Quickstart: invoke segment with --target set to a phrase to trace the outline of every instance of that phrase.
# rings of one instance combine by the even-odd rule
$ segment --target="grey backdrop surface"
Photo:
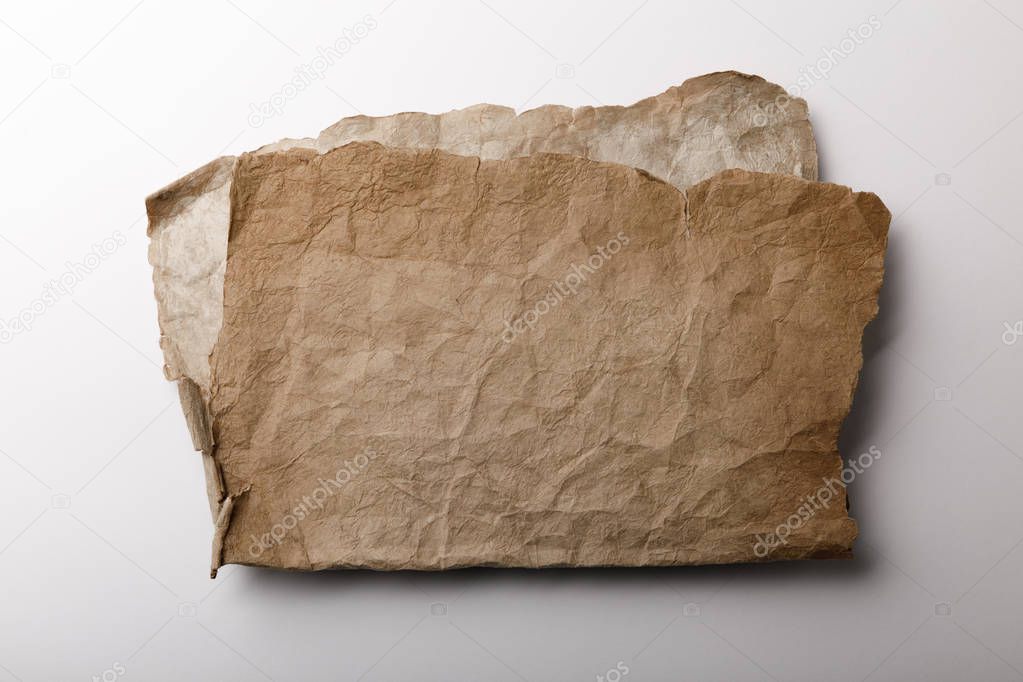
[[[272,3],[267,0],[122,0],[0,4],[0,144],[3,148],[0,215],[0,321],[23,316],[32,329],[4,335],[0,351],[0,585],[0,680],[675,680],[1010,680],[1023,678],[1023,423],[1023,234],[1020,183],[1023,166],[1023,4],[1020,0],[838,3],[503,0],[308,2]],[[142,201],[147,194],[220,153],[238,153],[285,136],[312,135],[341,116],[415,110],[437,112],[485,101],[526,108],[544,103],[625,104],[701,73],[732,67],[798,88],[810,105],[826,179],[879,193],[895,214],[880,318],[868,329],[862,383],[841,442],[847,457],[878,447],[883,454],[852,486],[852,511],[862,527],[855,561],[663,570],[525,572],[476,570],[445,574],[294,574],[230,567],[213,583],[207,577],[211,529],[199,457],[192,452],[173,386],[162,379]],[[347,31],[358,37],[348,52],[298,93],[281,88]],[[279,110],[254,116],[267,100]]]

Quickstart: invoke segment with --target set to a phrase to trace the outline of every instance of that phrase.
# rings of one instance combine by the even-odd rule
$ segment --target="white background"
[[[1023,3],[1018,0],[836,3],[506,0],[294,2],[259,0],[113,0],[98,2],[0,2],[0,147],[0,320],[15,318],[103,239],[121,234],[126,242],[0,350],[0,680],[225,680],[594,680],[621,662],[629,680],[1010,680],[1023,678],[1023,424],[1023,343],[1005,330],[1022,318]],[[867,330],[863,379],[841,443],[847,457],[877,446],[884,454],[852,487],[852,511],[862,527],[854,561],[652,570],[466,571],[445,574],[287,573],[228,566],[214,583],[207,576],[211,528],[199,456],[192,451],[173,385],[163,381],[143,210],[144,196],[220,154],[241,152],[285,136],[310,136],[342,116],[416,110],[439,112],[483,101],[516,106],[626,104],[704,72],[735,68],[787,85],[873,14],[882,26],[805,91],[820,147],[823,179],[877,192],[895,213],[880,318]],[[378,25],[317,83],[256,129],[247,124],[250,104],[269,99],[304,64],[368,14]]]

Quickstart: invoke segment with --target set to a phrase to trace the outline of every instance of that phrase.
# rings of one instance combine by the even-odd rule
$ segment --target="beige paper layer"
[[[193,431],[210,434],[223,504],[218,506],[214,564],[241,563],[299,569],[342,567],[438,569],[462,566],[675,565],[848,555],[857,527],[847,516],[836,443],[861,367],[861,332],[876,310],[889,213],[874,195],[786,176],[727,170],[684,191],[634,168],[555,153],[495,161],[356,143],[323,153],[307,150],[247,155],[234,162],[227,182],[213,169],[196,186],[230,186],[230,222],[222,328],[212,357],[211,422],[194,414]],[[828,485],[833,493],[768,554],[756,545]]]

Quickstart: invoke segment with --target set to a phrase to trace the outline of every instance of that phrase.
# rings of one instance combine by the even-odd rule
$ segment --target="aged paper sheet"
[[[719,173],[684,192],[640,169],[560,154],[536,154],[503,161],[356,142],[324,153],[306,149],[246,155],[233,164],[223,323],[212,357],[209,431],[222,493],[214,561],[294,568],[443,569],[464,566],[669,565],[847,556],[857,530],[846,509],[837,439],[861,369],[861,331],[876,312],[889,214],[876,196],[790,176],[733,170]],[[759,548],[785,524],[785,538],[763,553]],[[797,523],[788,520],[811,501],[812,513]]]
[[[796,179],[817,180],[816,147],[803,100],[784,98],[784,90],[756,76],[728,72],[704,75],[628,107],[569,108],[546,106],[517,115],[509,108],[485,104],[441,115],[407,113],[373,119],[364,115],[343,120],[323,131],[318,138],[283,140],[241,157],[221,157],[153,195],[146,201],[150,219],[151,259],[160,316],[166,375],[178,381],[179,393],[196,449],[203,453],[209,499],[216,526],[214,568],[223,561],[308,569],[332,566],[367,566],[376,568],[443,568],[463,565],[639,565],[672,563],[708,563],[766,559],[848,555],[856,525],[846,517],[844,492],[839,479],[820,474],[840,467],[833,440],[848,408],[859,365],[859,332],[872,313],[853,318],[845,351],[853,354],[841,357],[848,381],[839,381],[830,389],[837,391],[835,399],[823,405],[817,395],[812,401],[819,408],[831,409],[830,422],[816,424],[812,448],[801,442],[810,435],[802,433],[798,442],[790,441],[771,452],[791,464],[792,472],[799,471],[798,482],[785,483],[784,488],[760,499],[761,510],[744,525],[739,524],[740,514],[721,521],[722,528],[700,535],[699,548],[693,546],[693,534],[697,528],[706,528],[705,509],[688,506],[674,497],[687,497],[689,484],[698,489],[703,504],[729,505],[739,481],[754,474],[761,479],[765,473],[752,465],[760,456],[738,448],[738,441],[725,440],[736,448],[731,457],[739,458],[740,465],[727,458],[718,463],[733,475],[727,479],[720,470],[713,479],[691,479],[698,473],[707,477],[711,469],[686,469],[683,477],[679,472],[661,472],[658,467],[650,475],[666,473],[660,488],[649,487],[650,482],[644,478],[628,481],[627,477],[639,473],[640,461],[633,461],[627,469],[628,458],[620,460],[614,470],[627,479],[612,482],[610,490],[620,492],[617,485],[641,486],[648,506],[661,505],[658,518],[634,517],[631,532],[636,537],[647,532],[645,549],[639,552],[629,544],[628,556],[615,555],[617,533],[606,536],[602,551],[592,543],[600,532],[600,507],[589,503],[572,509],[571,514],[581,514],[592,509],[594,517],[577,523],[594,524],[586,538],[531,545],[522,538],[507,537],[508,552],[482,552],[465,544],[459,548],[460,553],[434,547],[429,552],[414,552],[405,559],[400,558],[410,539],[398,550],[377,547],[369,551],[365,545],[351,545],[352,537],[338,533],[339,516],[347,512],[336,510],[323,516],[325,507],[319,501],[316,508],[320,520],[313,524],[305,520],[314,516],[308,506],[310,499],[289,511],[290,496],[310,482],[297,475],[298,460],[310,463],[317,468],[326,466],[331,456],[320,450],[318,457],[295,453],[285,456],[287,464],[272,463],[282,480],[290,481],[289,485],[250,479],[246,474],[260,471],[266,463],[264,451],[252,450],[250,442],[241,452],[233,447],[233,434],[245,433],[245,427],[264,429],[255,423],[240,426],[227,418],[241,413],[240,408],[254,409],[265,417],[277,404],[261,406],[241,399],[217,413],[217,406],[231,391],[220,385],[211,371],[212,359],[236,369],[249,349],[234,347],[240,333],[243,337],[257,331],[236,318],[233,328],[225,318],[231,292],[225,290],[225,274],[240,256],[229,257],[229,231],[240,226],[240,217],[259,213],[252,204],[256,195],[249,192],[262,163],[291,165],[292,172],[305,172],[311,167],[331,169],[331,179],[306,176],[298,193],[288,174],[278,175],[274,192],[267,194],[268,205],[280,216],[296,210],[285,223],[294,228],[299,222],[311,220],[310,207],[303,202],[325,202],[331,205],[339,199],[330,194],[342,185],[346,187],[341,193],[356,191],[359,200],[376,199],[382,181],[395,201],[408,201],[406,185],[395,185],[364,163],[370,157],[414,183],[406,167],[410,163],[423,173],[425,159],[431,159],[427,166],[440,172],[465,170],[461,163],[476,163],[478,172],[489,168],[498,184],[502,173],[510,173],[511,188],[515,182],[523,183],[502,208],[487,216],[491,223],[464,226],[462,232],[441,231],[449,242],[439,251],[445,256],[458,253],[460,258],[467,258],[460,248],[468,248],[472,237],[483,232],[497,240],[487,246],[499,253],[510,244],[522,248],[523,232],[514,221],[529,213],[535,219],[536,212],[549,207],[555,198],[567,203],[562,206],[561,222],[545,226],[553,239],[567,239],[564,221],[573,216],[596,216],[602,210],[624,218],[623,209],[616,203],[627,197],[633,211],[643,204],[630,183],[640,176],[664,191],[675,190],[675,199],[683,207],[680,226],[687,241],[691,237],[696,214],[693,211],[699,191],[713,187],[712,180],[737,193],[734,207],[718,206],[719,215],[713,220],[736,217],[723,214],[747,208],[739,185],[748,185],[759,203],[788,202],[789,220],[805,214],[807,197],[813,195],[820,203],[809,210],[820,217],[832,211],[847,212],[851,200],[860,208],[871,208],[862,217],[880,237],[875,245],[861,245],[869,258],[859,270],[868,280],[880,282],[887,214],[873,196],[851,194],[847,189],[796,181]],[[365,497],[383,497],[382,489],[372,488],[370,482],[383,480],[393,494],[410,485],[387,477],[380,466],[374,475],[368,467],[371,453],[390,451],[391,466],[411,466],[427,453],[439,457],[436,443],[428,447],[420,441],[388,446],[386,434],[361,434],[366,442],[359,445],[357,434],[349,433],[337,442],[324,441],[321,446],[338,448],[333,457],[347,463],[345,471],[333,471],[310,489],[318,497],[328,492],[333,504],[343,504],[354,490]],[[555,308],[568,298],[583,300],[596,294],[580,292],[578,278],[588,280],[587,272],[576,269],[568,280],[555,281],[536,302],[536,307],[518,311],[517,318],[509,312],[498,331],[504,345],[524,344],[527,347],[556,332],[545,328],[546,310]],[[440,213],[432,215],[421,202],[415,211],[386,211],[375,218],[381,230],[399,230],[394,236],[380,235],[383,240],[411,239],[413,245],[434,245],[423,224],[435,224],[437,220],[467,222],[481,218],[442,214],[447,210],[459,210],[458,202],[437,208]],[[559,468],[552,471],[534,471],[533,475],[544,478],[567,472],[571,485],[582,485],[596,495],[593,481],[574,469],[594,466],[576,459],[602,460],[595,454],[580,454],[578,448],[590,442],[582,437],[592,427],[590,420],[598,418],[591,414],[584,421],[588,425],[582,432],[569,429],[560,436],[564,445],[576,438],[576,452],[559,449],[554,460]],[[368,523],[396,524],[421,537],[424,543],[450,520],[437,520],[437,498],[421,497],[424,507],[401,505],[402,513],[390,519],[363,520]],[[562,263],[564,252],[534,255],[536,270],[516,274],[497,268],[487,276],[498,279],[487,287],[514,283],[520,297],[551,277],[546,268]],[[586,166],[589,177],[599,177],[607,183],[604,197],[593,197],[585,193],[581,197],[551,191],[561,183],[562,175],[545,176],[544,173],[556,167]],[[524,498],[518,501],[534,514],[543,511],[544,500],[554,505],[550,510],[552,523],[571,536],[579,530],[574,524],[566,525],[565,500],[574,505],[576,493],[547,492],[548,498]],[[693,325],[704,305],[721,305],[711,285],[706,290],[690,291],[688,300],[675,302],[677,305],[697,305],[689,311],[687,325]],[[421,180],[432,183],[434,193],[450,198],[453,192],[469,193],[461,174],[434,176]],[[392,396],[380,395],[384,402],[349,405],[347,409],[362,413],[362,418],[378,419],[396,409]],[[354,280],[375,287],[364,300],[395,308],[401,297],[376,298],[382,295],[381,282],[365,271]],[[364,357],[348,348],[325,346],[335,356],[331,364],[344,363],[348,372],[358,372]],[[467,475],[464,461],[461,467],[437,467],[437,479],[430,478],[429,491],[448,481],[448,493],[455,494],[456,487],[450,477]],[[696,244],[690,257],[703,252],[699,264],[720,275],[712,261],[724,254],[705,251],[711,243],[706,237]],[[513,448],[508,455],[510,463],[522,457],[519,469],[540,461],[536,443],[523,443],[523,447],[534,448],[526,453]],[[666,423],[676,420],[675,430],[697,429],[688,411],[661,414]],[[367,488],[350,487],[345,496],[334,498],[341,478],[347,482],[366,468],[370,475],[362,477]],[[737,306],[758,307],[753,290],[732,292],[735,296],[722,314]],[[793,268],[795,261],[769,265],[783,270],[781,282],[787,287],[798,285],[803,269],[790,272],[784,268]],[[478,480],[470,488],[489,500],[498,492],[510,503],[521,490],[484,490]],[[281,457],[289,448],[289,438],[301,432],[301,425],[277,435],[282,440],[271,446]],[[748,175],[747,180],[737,185],[734,174],[720,173],[730,167],[789,176]],[[806,493],[813,496],[812,504],[801,497],[793,505],[787,499],[816,476],[817,488]],[[325,235],[335,234],[329,228],[343,218],[328,211],[318,217],[329,222],[318,225]],[[570,320],[578,331],[590,328],[596,320],[575,318],[571,312],[561,321]],[[679,340],[693,331],[669,327],[652,339],[670,338],[673,332]],[[366,542],[385,545],[393,528],[374,540],[361,527],[359,534]],[[800,533],[791,532],[791,522],[784,523],[784,529],[773,517],[787,513],[789,521],[799,521]],[[301,539],[314,531],[314,526],[334,539],[332,542],[317,538],[313,541]],[[678,375],[656,375],[662,383],[662,391],[681,378]],[[277,534],[294,520],[296,530],[285,533],[290,540],[278,541],[271,533]],[[429,279],[420,291],[449,296]],[[492,266],[491,261],[449,263],[452,267]],[[392,148],[351,145],[352,142],[376,140]],[[862,302],[869,309],[876,301],[876,289],[868,291]],[[567,360],[540,355],[531,360],[547,359],[558,369]],[[305,319],[300,312],[275,310],[290,320]],[[700,428],[702,439],[721,421],[712,421]],[[641,391],[621,393],[642,406]],[[761,529],[751,544],[736,538],[745,538],[752,529]],[[670,515],[669,506],[674,508],[676,526],[663,527]],[[500,412],[482,420],[494,427],[500,421]],[[774,396],[787,410],[795,398]],[[507,521],[491,540],[496,543],[509,528]],[[360,463],[340,457],[341,452],[352,454],[353,446]],[[680,532],[686,539],[685,547],[669,540]],[[556,398],[547,397],[559,405],[566,397],[562,385]],[[420,274],[432,276],[433,268],[444,268],[443,259]],[[812,526],[799,520],[808,510],[816,525]],[[423,474],[414,467],[410,474],[417,486]],[[326,286],[355,286],[355,281],[335,281]],[[302,247],[310,259],[316,253],[313,243]],[[458,401],[435,409],[454,410],[462,406]],[[775,424],[782,432],[792,427],[791,420]],[[519,159],[518,164],[490,164],[491,161]],[[275,251],[262,255],[274,261],[284,255]],[[362,164],[363,176],[345,175]],[[408,157],[412,150],[430,150],[430,154]],[[459,376],[456,381],[464,388],[472,377]],[[771,328],[776,335],[785,330],[776,321]],[[337,545],[342,542],[355,552],[348,555]],[[620,458],[613,447],[602,456]],[[694,408],[683,401],[674,407],[687,410]],[[267,313],[263,309],[247,311],[257,317]],[[443,391],[436,392],[437,405],[443,404]],[[656,534],[652,526],[643,531],[643,525],[662,524]],[[825,492],[818,489],[830,479],[833,483]],[[302,272],[311,273],[309,263],[299,265]],[[440,503],[450,517],[450,501]],[[686,278],[693,274],[692,263],[686,265]],[[739,380],[732,388],[738,390],[749,377]],[[249,533],[249,546],[244,546],[243,530]],[[609,241],[604,249],[626,245]],[[576,410],[591,409],[592,406],[580,402]],[[394,454],[396,450],[415,460],[405,460]],[[777,197],[766,196],[780,188],[785,190]],[[525,229],[533,235],[540,227],[532,225]],[[818,273],[823,287],[828,271]],[[301,512],[303,522],[298,527],[295,512]],[[362,212],[360,205],[349,205],[348,210]],[[353,243],[354,252],[347,256],[362,259]],[[366,308],[345,313],[370,314]],[[714,536],[725,527],[731,535]],[[668,492],[671,485],[681,486],[675,494]],[[451,439],[450,424],[441,429]],[[456,157],[434,152],[433,149],[460,155]],[[233,231],[230,243],[233,250],[237,236]],[[603,345],[587,351],[611,350]],[[354,224],[355,216],[347,215],[345,221]],[[687,337],[687,345],[698,342],[692,336]],[[835,191],[848,195],[840,202]],[[588,307],[574,313],[585,317]],[[439,281],[450,285],[450,274]],[[401,224],[389,224],[400,214]],[[776,350],[769,350],[772,367]],[[744,489],[739,498],[756,491]],[[274,422],[274,429],[283,429],[283,423]],[[281,398],[278,386],[270,392]],[[572,365],[572,372],[578,374],[582,369]],[[736,267],[748,265],[737,258]],[[528,523],[522,526],[522,533],[529,532]],[[352,169],[337,167],[352,162]],[[551,479],[551,486],[560,480],[556,475]],[[548,378],[549,369],[537,376]],[[717,378],[726,387],[730,380]],[[729,447],[718,442],[719,451]],[[245,241],[246,248],[259,246]],[[477,385],[474,389],[478,394],[484,389]],[[719,429],[723,439],[728,429]],[[415,320],[416,324],[425,324],[428,320]],[[416,410],[426,409],[424,405],[415,405]],[[517,292],[505,290],[504,297]],[[476,196],[477,201],[484,201],[486,196]],[[408,517],[418,515],[419,523]],[[770,458],[770,467],[779,466]],[[615,500],[608,509],[624,500]],[[436,369],[428,365],[426,374]],[[624,240],[632,240],[624,231]],[[251,363],[243,366],[255,370]],[[801,225],[806,217],[797,218]],[[219,377],[227,377],[227,369]],[[536,379],[530,385],[534,391]]]

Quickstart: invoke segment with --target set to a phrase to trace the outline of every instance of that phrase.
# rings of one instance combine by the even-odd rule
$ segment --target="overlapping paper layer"
[[[375,141],[394,146],[445,151],[489,159],[511,158],[537,152],[563,153],[638,167],[683,189],[728,167],[789,174],[817,180],[816,148],[804,101],[791,98],[783,108],[775,103],[786,96],[783,88],[754,76],[725,71],[696,78],[630,106],[580,107],[545,106],[516,115],[511,108],[485,104],[443,114],[404,113],[385,117],[358,116],[342,120],[313,139],[287,140],[259,149],[256,154],[297,147],[326,151],[353,141]],[[147,202],[150,221],[151,251],[167,374],[170,379],[187,378],[209,391],[209,357],[220,329],[231,185],[236,157],[222,157],[153,195]]]
[[[861,332],[876,310],[889,215],[875,196],[816,182],[816,151],[802,101],[776,106],[781,89],[758,78],[725,72],[702,77],[630,107],[544,108],[520,114],[490,104],[447,114],[345,119],[313,140],[285,141],[242,157],[219,159],[149,198],[151,252],[168,376],[178,381],[193,440],[204,458],[216,528],[213,561],[308,569],[339,567],[439,569],[462,566],[653,565],[846,556],[857,531],[847,514],[836,443],[859,373]],[[828,502],[794,525],[790,518],[829,485]],[[762,549],[782,523],[791,528],[783,542]]]

